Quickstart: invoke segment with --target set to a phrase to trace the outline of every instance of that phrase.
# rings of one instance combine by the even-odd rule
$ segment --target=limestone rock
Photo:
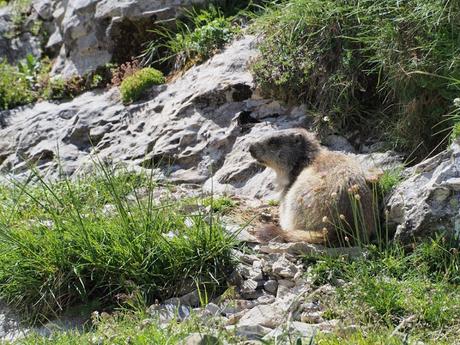
[[[238,336],[243,337],[249,340],[260,339],[265,335],[271,331],[271,329],[260,325],[237,325],[233,326],[227,326],[227,330],[234,332]]]
[[[272,269],[273,273],[278,276],[282,278],[291,278],[292,280],[299,270],[295,265],[288,260],[287,260],[285,256],[283,255],[273,264]]]
[[[215,337],[207,334],[193,333],[189,335],[182,341],[178,344],[185,345],[218,345],[220,344],[219,340]]]
[[[459,188],[460,168],[460,144],[457,139],[449,149],[409,169],[410,177],[395,188],[387,204],[389,222],[396,227],[395,239],[396,238],[406,243],[440,233],[449,237],[460,238],[460,192]]]
[[[102,66],[111,61],[122,63],[141,53],[140,48],[146,42],[154,38],[153,34],[147,30],[154,28],[155,22],[167,23],[169,21],[173,25],[175,19],[181,13],[181,9],[196,4],[204,3],[200,0],[170,0],[162,1],[140,0],[135,1],[129,0],[116,1],[108,0],[70,0],[62,2],[52,15],[56,26],[55,33],[50,39],[48,47],[60,42],[60,50],[58,58],[53,67],[53,73],[60,73],[66,77],[76,74],[80,75],[95,70],[98,66]],[[41,6],[41,12],[45,17],[50,14]]]
[[[239,326],[260,325],[264,327],[273,328],[280,324],[285,316],[283,310],[278,306],[274,304],[265,304],[256,306],[250,310],[243,316],[238,324]]]

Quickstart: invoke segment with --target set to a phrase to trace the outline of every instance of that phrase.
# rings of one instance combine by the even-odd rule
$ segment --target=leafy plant
[[[144,92],[151,86],[161,84],[165,82],[163,75],[161,72],[153,68],[144,68],[137,71],[133,74],[127,77],[121,82],[120,88],[122,103],[127,104],[133,102],[139,99]]]

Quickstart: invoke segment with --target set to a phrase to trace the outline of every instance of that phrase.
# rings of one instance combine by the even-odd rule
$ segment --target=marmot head
[[[296,129],[289,129],[276,131],[251,144],[249,150],[252,156],[260,163],[273,169],[279,174],[288,175],[291,183],[304,167],[308,165],[315,157],[320,148],[319,144],[315,137],[305,129],[298,128]]]

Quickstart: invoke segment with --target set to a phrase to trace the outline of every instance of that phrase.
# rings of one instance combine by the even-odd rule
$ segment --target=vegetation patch
[[[166,65],[166,69],[179,70],[190,66],[194,63],[202,62],[211,56],[219,49],[229,42],[239,30],[237,25],[233,23],[234,18],[225,16],[218,7],[211,6],[209,9],[191,10],[187,12],[185,18],[176,22],[177,27],[173,30],[164,27],[152,31],[159,37],[148,43],[146,48],[142,55],[144,64],[155,63]]]
[[[251,66],[257,83],[266,94],[292,102],[306,102],[317,116],[319,128],[329,127],[338,132],[358,128],[376,128],[375,134],[389,140],[397,148],[411,152],[417,149],[417,156],[422,157],[438,146],[445,137],[439,134],[434,135],[433,127],[442,120],[442,116],[450,112],[453,98],[458,97],[460,84],[451,82],[452,78],[459,79],[460,3],[441,0],[412,0],[403,2],[395,0],[351,0],[291,0],[268,8],[267,12],[256,21],[254,31],[263,33],[264,37],[259,46],[262,56]]]
[[[76,76],[66,79],[59,77],[50,78],[51,65],[51,61],[47,58],[40,60],[32,55],[29,55],[15,66],[9,64],[5,61],[0,61],[0,110],[9,109],[41,100],[56,100],[72,98],[81,93],[102,86],[109,81],[112,76],[109,67],[103,67],[82,77]]]
[[[137,71],[133,74],[127,77],[121,82],[120,89],[122,102],[125,104],[128,104],[138,100],[145,91],[152,86],[164,83],[165,81],[163,74],[159,71],[153,68],[147,67]]]
[[[325,257],[317,258],[306,258],[314,282],[319,285],[329,283],[337,287],[335,293],[319,298],[327,309],[325,315],[340,319],[346,324],[353,324],[367,331],[379,329],[384,333],[391,333],[396,327],[417,339],[425,341],[438,341],[448,343],[460,335],[460,260],[457,246],[448,244],[440,238],[418,245],[414,249],[408,250],[394,244],[382,251],[370,246],[366,257],[354,260],[342,258],[334,259]],[[336,344],[333,342],[325,342],[325,344]]]
[[[154,196],[157,186],[152,177],[128,173],[117,173],[101,163],[98,178],[85,177],[74,181],[66,180],[54,183],[45,182],[37,174],[38,183],[34,185],[18,183],[13,187],[0,187],[0,298],[33,319],[59,314],[69,306],[94,300],[100,300],[103,308],[128,303],[134,300],[143,300],[148,306],[157,299],[161,300],[196,288],[206,289],[208,294],[220,288],[231,265],[230,250],[234,244],[234,238],[227,234],[217,221],[209,221],[207,215],[185,215],[181,210],[180,201],[165,201],[159,204]],[[148,191],[142,198],[139,190],[141,186]]]
[[[164,326],[160,326],[159,321],[155,318],[145,312],[118,312],[111,315],[105,314],[94,314],[92,322],[93,326],[89,332],[85,332],[71,331],[59,333],[55,333],[49,337],[44,337],[37,334],[32,334],[21,340],[14,343],[24,345],[69,345],[118,344],[145,345],[149,344],[164,345],[181,344],[183,340],[192,333],[207,334],[214,334],[213,339],[209,344],[241,344],[243,340],[235,336],[233,332],[225,329],[224,325],[216,319],[208,318],[202,319],[194,315],[179,324],[174,320]]]

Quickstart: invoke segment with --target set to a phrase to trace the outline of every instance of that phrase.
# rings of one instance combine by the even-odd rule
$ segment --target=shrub
[[[138,297],[149,303],[173,296],[179,291],[185,291],[199,287],[211,293],[222,283],[231,263],[230,250],[234,243],[233,237],[227,234],[217,221],[208,221],[207,215],[189,215],[182,213],[181,201],[164,200],[161,204],[155,196],[157,186],[153,177],[112,170],[101,163],[97,177],[85,177],[72,181],[66,180],[54,183],[45,182],[38,174],[34,177],[40,181],[34,186],[15,182],[15,188],[0,187],[0,298],[32,318],[53,315],[76,303],[86,303],[91,300],[99,300],[102,308],[124,302],[129,303]],[[148,191],[144,198],[140,197],[139,187]]]
[[[449,110],[452,100],[458,93],[460,85],[451,83],[449,79],[460,76],[458,60],[460,49],[460,3],[441,0],[412,0],[406,1],[388,0],[292,0],[273,7],[256,22],[256,31],[262,31],[264,38],[260,44],[261,55],[252,68],[256,81],[264,92],[291,102],[305,102],[311,105],[313,112],[319,114],[319,119],[327,115],[336,130],[341,131],[365,126],[377,129],[374,134],[388,136],[395,147],[409,151],[417,149],[421,158],[440,142],[440,136],[432,136],[432,129]]]
[[[120,86],[121,97],[124,104],[127,104],[138,100],[145,91],[152,86],[164,83],[165,81],[163,74],[159,71],[153,68],[143,68],[132,75],[128,77],[123,80]]]

